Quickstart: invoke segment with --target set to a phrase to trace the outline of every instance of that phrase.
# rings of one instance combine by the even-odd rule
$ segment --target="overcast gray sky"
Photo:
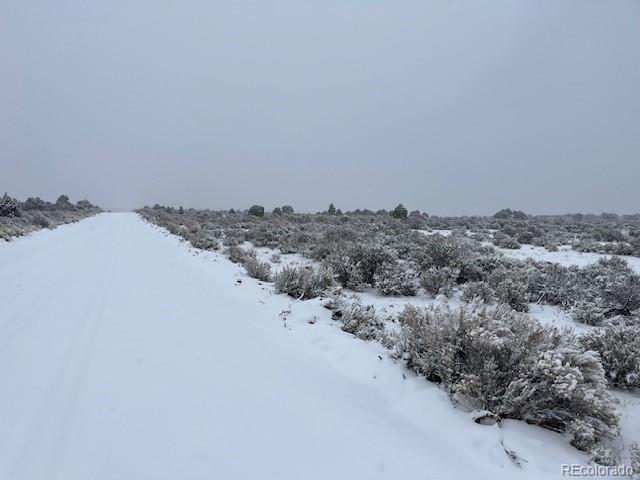
[[[155,203],[214,208],[291,204],[298,210],[321,210],[331,201],[341,208],[389,208],[402,201],[408,208],[439,214],[489,214],[505,206],[534,213],[640,211],[640,0],[284,0],[280,1],[142,0],[0,0],[0,188],[21,199],[37,195],[50,200],[65,192],[74,200],[85,197],[107,208],[127,209]]]

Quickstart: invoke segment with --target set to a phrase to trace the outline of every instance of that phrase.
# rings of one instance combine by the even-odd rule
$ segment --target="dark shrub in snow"
[[[81,210],[91,210],[96,208],[91,202],[85,199],[81,200],[76,203],[76,208],[80,209]]]
[[[71,203],[68,196],[66,195],[60,195],[56,201],[55,206],[56,209],[63,210],[74,210],[75,206]]]
[[[527,218],[527,216],[524,212],[517,210],[512,210],[508,208],[507,209],[503,209],[494,214],[494,218],[499,219],[518,219],[522,220]]]
[[[263,217],[264,215],[264,207],[263,207],[259,205],[254,205],[250,207],[248,211],[249,215],[255,216],[258,217]]]
[[[395,218],[402,219],[406,219],[408,216],[408,212],[406,208],[401,204],[400,204],[394,208],[390,213],[391,216]]]
[[[29,197],[22,206],[23,210],[40,210],[51,209],[54,207],[51,203],[43,201],[40,197]]]
[[[17,217],[21,215],[18,209],[18,201],[10,197],[5,193],[0,199],[0,216],[5,217]]]

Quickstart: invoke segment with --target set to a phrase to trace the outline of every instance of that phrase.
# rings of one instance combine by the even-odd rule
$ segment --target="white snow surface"
[[[0,245],[0,378],[4,389],[0,399],[0,479],[94,480],[115,479],[364,479],[387,478],[492,479],[560,479],[561,463],[586,463],[586,456],[571,447],[562,435],[510,420],[501,427],[476,425],[467,413],[455,408],[443,392],[390,359],[381,345],[356,339],[338,329],[320,300],[298,301],[273,293],[272,286],[247,278],[242,269],[215,252],[198,252],[132,213],[105,213],[81,222]],[[526,460],[519,470],[508,457],[502,445]]]
[[[573,266],[584,267],[596,263],[602,258],[610,258],[612,255],[591,252],[580,252],[572,250],[570,246],[561,246],[556,252],[550,252],[543,247],[523,244],[519,249],[515,249],[495,248],[506,256],[521,260],[525,260],[529,258],[553,263],[557,263],[563,266]],[[631,256],[619,256],[624,259],[635,272],[640,273],[640,258]]]

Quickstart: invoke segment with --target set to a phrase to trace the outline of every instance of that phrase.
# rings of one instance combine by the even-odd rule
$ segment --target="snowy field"
[[[596,263],[602,258],[608,258],[613,255],[599,253],[574,251],[570,245],[564,245],[559,247],[557,251],[550,251],[545,248],[540,246],[523,244],[519,249],[512,249],[496,247],[490,242],[484,242],[484,245],[490,246],[508,257],[520,260],[525,260],[530,258],[536,260],[557,263],[565,267],[574,266],[583,267]],[[635,272],[640,273],[640,258],[632,256],[621,256]],[[449,237],[454,233],[450,230],[415,230],[425,235],[440,235],[444,237]],[[466,235],[471,235],[471,232],[466,232]]]
[[[393,362],[379,344],[357,340],[334,326],[320,298],[304,302],[273,293],[272,287],[247,277],[241,268],[214,252],[196,251],[163,230],[145,223],[133,213],[102,214],[81,222],[0,245],[0,372],[5,390],[0,399],[0,479],[246,479],[251,478],[304,479],[436,478],[445,479],[561,479],[561,463],[586,463],[586,456],[571,447],[561,435],[516,421],[505,421],[502,427],[476,425],[467,413],[455,409],[442,391]],[[631,434],[635,434],[636,417],[628,413]],[[518,454],[520,468],[508,457],[507,450]],[[625,397],[632,407],[636,397]]]
[[[608,258],[612,255],[588,252],[580,252],[572,250],[570,246],[562,246],[556,252],[551,252],[542,247],[531,245],[523,245],[518,249],[495,248],[500,252],[509,257],[521,260],[532,258],[536,260],[545,261],[559,264],[563,266],[573,266],[584,267],[596,263],[602,258]],[[635,272],[640,273],[640,258],[629,256],[621,256]]]

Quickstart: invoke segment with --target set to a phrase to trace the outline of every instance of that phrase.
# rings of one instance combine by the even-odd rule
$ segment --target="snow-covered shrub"
[[[76,202],[76,208],[82,210],[92,210],[96,208],[91,202],[86,199],[83,199]]]
[[[493,302],[495,298],[495,293],[488,283],[483,281],[478,281],[474,282],[470,282],[464,285],[462,289],[462,300],[469,303],[477,299],[486,304],[489,304]]]
[[[289,205],[286,205],[282,207],[282,213],[285,214],[289,215],[294,213],[294,211],[293,207]]]
[[[60,195],[56,201],[55,204],[55,208],[59,210],[75,210],[75,206],[71,203],[69,197],[66,195]]]
[[[32,218],[32,223],[37,226],[41,228],[48,228],[51,226],[51,222],[42,214],[40,213],[36,213]]]
[[[41,210],[50,209],[54,208],[52,204],[43,200],[39,197],[29,197],[22,206],[23,210]]]
[[[573,335],[541,324],[503,305],[489,309],[474,304],[456,311],[442,306],[423,309],[408,306],[398,318],[403,331],[398,347],[399,352],[407,361],[407,366],[430,380],[441,384],[455,402],[467,408],[487,411],[499,418],[517,419],[572,435],[572,444],[583,450],[589,450],[600,440],[615,436],[618,422],[607,388],[605,374],[597,354],[583,350]]]
[[[530,298],[528,278],[528,272],[522,268],[514,268],[507,265],[502,265],[492,271],[488,278],[488,282],[495,292],[495,298],[497,302],[508,305],[515,310],[520,312],[524,312],[528,311],[528,305]]]
[[[611,466],[620,465],[620,458],[613,449],[606,446],[602,444],[599,444],[589,450],[591,462],[600,465]]]
[[[640,249],[640,215],[608,217],[589,215],[572,215],[537,217],[507,211],[504,218],[478,217],[420,217],[420,230],[450,230],[452,235],[429,235],[411,230],[412,223],[397,221],[384,212],[377,214],[365,209],[341,215],[316,214],[272,215],[262,218],[237,213],[187,210],[180,216],[174,208],[158,206],[141,210],[146,218],[189,240],[191,235],[220,231],[218,237],[226,247],[241,245],[246,241],[279,250],[283,253],[295,253],[330,265],[336,273],[336,280],[345,287],[356,290],[374,286],[390,294],[396,287],[388,277],[396,265],[413,265],[418,273],[447,267],[458,273],[453,285],[462,287],[469,282],[486,281],[495,292],[499,302],[505,302],[522,311],[528,302],[555,305],[572,312],[578,321],[596,322],[603,317],[607,322],[618,316],[629,317],[634,310],[640,307],[640,278],[629,269],[622,260],[616,259],[581,268],[531,260],[524,261],[509,259],[491,247],[480,244],[495,233],[537,243],[547,248],[589,240],[601,251],[627,251],[627,246]],[[5,236],[15,232],[28,232],[24,225],[6,225],[6,221],[0,228]],[[441,285],[426,276],[427,290],[439,293]],[[445,282],[445,294],[454,289],[452,284]],[[609,242],[607,247],[596,242]]]
[[[464,257],[462,244],[454,238],[437,235],[433,235],[421,241],[427,242],[413,251],[412,256],[415,262],[419,265],[421,269],[427,269],[433,267],[439,268],[448,267],[457,267]]]
[[[528,278],[529,291],[531,300],[559,306],[566,309],[572,307],[584,292],[580,285],[580,270],[576,267],[564,267],[556,263],[542,262],[527,262],[532,267]],[[508,268],[513,270],[512,265]]]
[[[519,312],[527,312],[528,310],[529,296],[526,284],[518,281],[514,278],[507,278],[495,286],[495,296],[498,302],[508,305],[513,309]]]
[[[381,245],[369,243],[356,245],[350,252],[354,263],[359,271],[363,282],[372,287],[375,283],[375,275],[396,261],[396,256],[394,251]]]
[[[603,303],[606,309],[605,315],[608,317],[619,315],[629,316],[635,311],[640,309],[640,275],[634,273],[625,261],[618,257],[612,257],[609,259],[600,261],[600,264],[612,269],[612,274],[609,278],[610,282],[602,286],[602,295]]]
[[[607,377],[611,385],[622,388],[640,388],[640,325],[611,325],[600,331],[591,331],[579,338],[585,349],[596,351],[599,355]]]
[[[323,265],[317,270],[310,266],[285,266],[275,275],[274,284],[277,293],[284,293],[292,297],[300,299],[307,299],[314,298],[322,294],[333,282],[333,272],[328,268]]]
[[[263,281],[271,281],[271,265],[267,262],[263,262],[259,261],[254,257],[247,257],[243,263],[245,269],[250,277]]]
[[[239,241],[235,238],[229,237],[228,236],[223,239],[222,243],[224,247],[236,247],[239,245]]]
[[[419,285],[416,273],[407,265],[397,264],[389,264],[385,266],[377,272],[374,278],[375,282],[375,287],[380,294],[387,296],[416,296]]]
[[[577,321],[596,325],[607,319],[621,315],[629,318],[634,311],[640,308],[640,276],[632,271],[626,262],[619,257],[603,258],[595,264],[576,270],[575,274],[574,285],[566,287],[570,280],[565,278],[565,286],[559,286],[558,290],[564,294],[564,303],[570,305],[572,317]]]
[[[501,232],[497,232],[494,234],[493,243],[494,245],[501,248],[512,249],[520,249],[520,244],[517,240],[512,237]]]
[[[200,232],[190,235],[190,242],[193,247],[205,250],[218,250],[219,246],[218,241],[205,233],[206,232],[198,231]]]
[[[254,250],[246,250],[236,245],[232,245],[225,250],[225,255],[234,263],[244,263],[247,259],[256,257],[256,254]]]
[[[16,199],[9,197],[6,192],[0,199],[0,217],[19,217],[20,213],[18,209],[18,203]]]
[[[252,242],[256,247],[262,247],[277,248],[279,244],[279,238],[282,234],[282,232],[274,222],[260,222],[260,224],[251,229],[244,234],[244,240]]]
[[[420,279],[420,283],[426,292],[434,296],[441,294],[450,297],[453,292],[459,272],[459,270],[449,267],[432,267],[422,272]]]
[[[629,456],[630,460],[630,464],[632,468],[635,476],[640,477],[640,443],[634,443],[630,448]]]
[[[355,302],[342,307],[342,309],[334,311],[334,318],[338,317],[342,323],[341,329],[346,332],[350,333],[364,340],[380,340],[384,333],[384,323],[376,316],[375,308],[371,305],[365,305]],[[341,315],[335,315],[337,311],[341,311]]]
[[[100,209],[92,205],[91,208],[75,209],[59,209],[53,204],[31,196],[26,202],[21,203],[5,194],[0,199],[0,238],[6,240],[33,232],[43,228],[54,228],[62,224],[71,223],[98,213]]]
[[[570,317],[577,322],[594,326],[602,324],[606,318],[603,309],[596,304],[594,300],[579,300],[570,310]]]
[[[456,281],[459,284],[465,284],[469,282],[474,282],[485,281],[492,268],[488,264],[493,253],[487,252],[487,257],[482,257],[463,259],[459,264],[459,268],[460,272]]]
[[[337,249],[328,255],[325,260],[328,265],[332,268],[336,275],[337,281],[347,288],[358,290],[365,286],[375,286],[376,279],[376,275],[384,270],[397,261],[395,252],[387,247],[369,242],[365,244],[356,244]]]
[[[325,259],[326,264],[330,266],[335,273],[337,282],[346,288],[358,291],[362,290],[365,285],[360,271],[347,250],[338,250],[328,255]]]

